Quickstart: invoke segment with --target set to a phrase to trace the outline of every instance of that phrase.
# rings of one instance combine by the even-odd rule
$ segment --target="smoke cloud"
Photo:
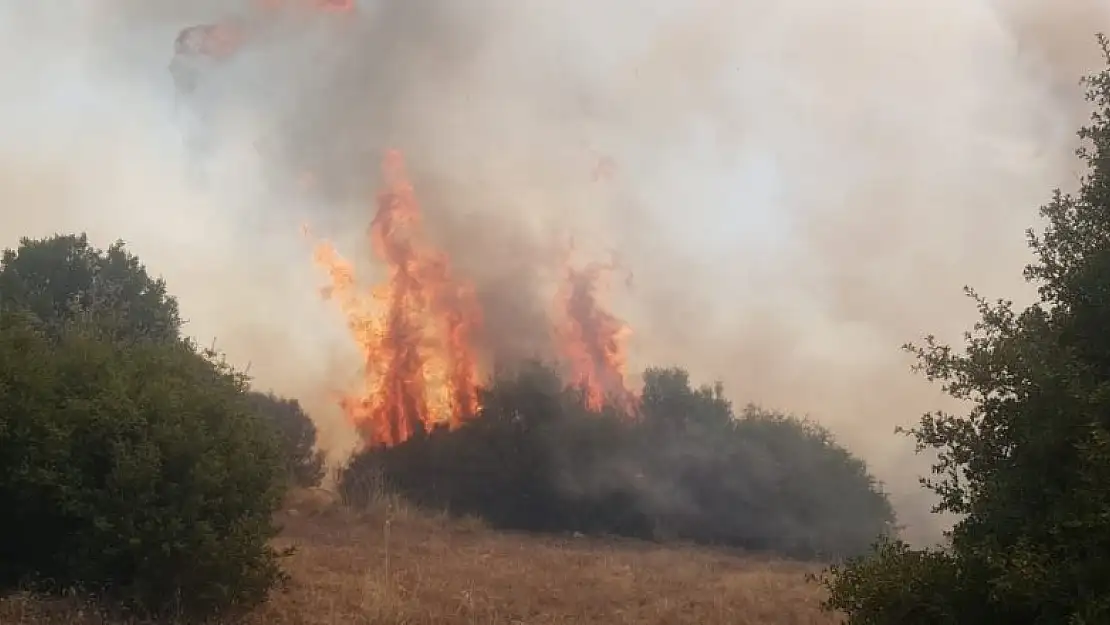
[[[933,540],[941,530],[915,480],[928,466],[892,428],[913,423],[923,411],[949,406],[936,389],[910,373],[899,344],[929,332],[954,341],[975,315],[959,289],[966,282],[992,297],[1030,298],[1019,269],[1029,259],[1022,236],[1053,187],[1075,184],[1074,131],[1085,115],[1077,79],[1100,61],[1093,34],[1109,21],[1110,8],[1095,0],[942,0],[926,2],[782,0],[778,2],[678,0],[547,3],[494,0],[361,3],[358,15],[280,22],[207,80],[192,102],[177,101],[167,68],[175,35],[184,26],[228,18],[238,7],[218,0],[71,0],[42,3],[0,0],[0,245],[15,246],[18,238],[84,229],[102,245],[121,237],[179,295],[191,335],[215,343],[266,387],[302,398],[321,425],[325,445],[341,455],[353,440],[330,397],[357,375],[358,359],[338,313],[317,296],[324,281],[299,230],[305,222],[349,257],[369,258],[364,232],[372,213],[379,158],[387,146],[406,152],[427,217],[426,227],[482,296],[491,358],[546,355],[552,273],[570,235],[585,260],[616,256],[634,279],[614,294],[613,309],[632,325],[633,366],[679,363],[704,382],[721,378],[731,398],[812,416],[865,458],[891,491],[910,539]],[[617,165],[612,176],[593,181],[596,164],[605,157]]]

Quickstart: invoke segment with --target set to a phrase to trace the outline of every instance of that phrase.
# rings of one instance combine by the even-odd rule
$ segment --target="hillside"
[[[541,537],[493,532],[475,523],[428,516],[398,505],[382,505],[360,516],[301,493],[280,516],[285,529],[279,542],[298,547],[288,567],[293,578],[288,588],[246,620],[248,624],[305,625],[545,624],[774,625],[811,625],[837,622],[819,610],[820,590],[805,581],[807,565],[695,548],[663,547],[629,540]],[[116,625],[125,621],[97,617],[71,603],[44,604],[24,598],[11,598],[0,602],[0,623],[26,625]]]

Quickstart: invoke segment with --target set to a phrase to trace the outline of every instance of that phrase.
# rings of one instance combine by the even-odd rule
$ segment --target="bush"
[[[283,496],[283,460],[271,429],[256,416],[247,400],[243,379],[209,354],[183,342],[134,342],[123,345],[96,329],[72,324],[43,330],[37,315],[6,311],[0,315],[0,557],[0,585],[6,588],[29,583],[50,590],[78,588],[120,601],[139,610],[202,616],[260,601],[280,578],[279,556],[267,542],[277,533],[271,517]]]
[[[589,434],[623,427],[617,419],[590,415],[578,407],[578,395],[563,389],[557,376],[543,366],[526,366],[514,376],[501,378],[497,385],[482,391],[483,409],[478,419],[455,431],[438,429],[391,448],[381,448],[358,454],[340,475],[340,495],[355,504],[365,503],[367,484],[377,484],[379,479],[416,504],[465,516],[480,516],[495,527],[553,531],[564,530],[606,529],[617,514],[598,515],[597,507],[609,499],[597,489],[594,464],[613,450],[613,438]],[[578,439],[590,445],[559,444]]]
[[[881,540],[867,557],[858,557],[832,567],[825,573],[824,580],[830,593],[825,603],[827,608],[851,615],[853,625],[961,625],[965,623],[1021,623],[1014,615],[998,612],[981,599],[989,592],[982,567],[969,567],[969,562],[959,560],[950,552],[936,549],[914,550],[901,541]]]
[[[85,234],[75,235],[58,235],[44,239],[22,239],[19,248],[5,250],[0,259],[0,309],[24,311],[34,316],[49,331],[57,335],[69,323],[78,319],[87,324],[94,323],[106,337],[126,341],[142,340],[172,342],[180,338],[181,321],[176,300],[168,295],[164,281],[150,277],[139,259],[126,250],[123,243],[118,241],[104,251],[91,246]]]
[[[647,371],[640,417],[633,419],[608,406],[600,415],[584,409],[581,393],[565,386],[551,369],[535,364],[496,379],[482,393],[482,409],[477,418],[455,431],[436,430],[391,448],[371,449],[357,456],[341,475],[340,488],[345,497],[357,501],[367,482],[381,480],[417,504],[461,514],[479,516],[496,527],[544,531],[574,531],[689,540],[772,551],[804,557],[859,553],[892,529],[893,515],[889,502],[859,460],[834,443],[826,431],[810,423],[750,407],[737,418],[719,386],[692,389],[685,371],[674,369]]]
[[[259,415],[274,428],[281,443],[288,478],[291,485],[302,487],[314,487],[320,484],[325,474],[325,457],[323,452],[316,450],[317,432],[314,424],[297,400],[279,397],[271,393],[253,391],[248,394],[252,405]]]
[[[646,371],[637,465],[643,467],[642,486],[649,491],[653,517],[671,533],[701,542],[729,544],[808,558],[823,558],[862,553],[876,538],[893,533],[894,514],[888,499],[864,464],[835,442],[829,432],[815,423],[750,405],[736,416],[720,385],[692,388],[686,371],[671,368]]]
[[[750,405],[733,419],[713,425],[689,426],[680,434],[651,430],[642,445],[638,464],[646,468],[643,484],[672,495],[654,497],[653,516],[674,534],[700,542],[726,544],[808,558],[831,558],[865,552],[877,538],[894,533],[894,513],[887,497],[867,471],[865,464],[835,443],[827,430],[813,423]]]

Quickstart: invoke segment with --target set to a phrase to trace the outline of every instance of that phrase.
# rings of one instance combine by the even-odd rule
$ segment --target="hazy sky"
[[[699,381],[723,380],[732,399],[805,413],[827,424],[884,478],[915,538],[936,535],[914,481],[926,466],[891,429],[944,404],[936,390],[911,374],[899,344],[931,332],[954,339],[974,318],[959,289],[968,282],[990,296],[1028,297],[1019,272],[1027,257],[1022,236],[1053,187],[1074,185],[1074,131],[1084,115],[1076,80],[1099,61],[1093,35],[1107,24],[1107,3],[1090,0],[776,0],[627,0],[559,2],[528,0],[363,4],[362,16],[346,25],[303,22],[260,44],[211,82],[205,126],[216,139],[207,155],[186,150],[187,110],[176,109],[167,65],[178,29],[227,15],[232,3],[213,0],[0,0],[0,245],[15,245],[19,236],[85,229],[101,245],[122,237],[180,298],[192,333],[221,347],[266,385],[304,398],[335,448],[350,442],[326,395],[356,375],[355,356],[336,311],[315,296],[323,282],[298,228],[306,220],[355,258],[367,254],[362,234],[372,212],[367,202],[381,147],[400,146],[423,174],[433,229],[466,272],[487,286],[499,319],[526,343],[530,316],[542,298],[534,285],[555,234],[573,233],[598,258],[614,250],[634,276],[632,288],[614,294],[614,308],[632,324],[636,363],[686,365]],[[288,181],[307,162],[330,172],[319,197],[297,200]],[[589,178],[597,153],[611,156],[619,167],[612,182],[594,185]],[[258,152],[254,141],[268,135],[288,142],[286,152]]]

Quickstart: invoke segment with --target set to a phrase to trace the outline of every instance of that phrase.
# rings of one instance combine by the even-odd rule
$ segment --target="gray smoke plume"
[[[232,61],[212,71],[195,99],[178,102],[167,69],[176,32],[187,25],[252,14],[246,5],[210,0],[71,0],[46,3],[0,0],[0,195],[5,246],[22,236],[83,229],[103,244],[121,236],[179,295],[192,333],[221,347],[265,386],[303,398],[323,426],[326,444],[339,451],[352,440],[329,395],[357,377],[358,358],[336,311],[316,296],[323,279],[299,230],[303,223],[363,263],[382,150],[394,146],[407,154],[431,235],[480,291],[487,321],[485,343],[500,358],[542,354],[548,347],[551,275],[565,241],[573,235],[585,261],[615,254],[633,276],[632,287],[614,293],[613,308],[633,326],[634,365],[680,363],[699,380],[722,379],[731,398],[811,415],[867,459],[894,496],[911,538],[929,541],[940,529],[915,481],[928,467],[892,429],[946,403],[937,390],[912,375],[898,345],[928,332],[956,341],[975,315],[959,288],[967,282],[989,295],[1029,299],[1019,271],[1028,258],[1022,234],[1053,187],[1075,184],[1074,131],[1086,113],[1076,79],[1099,62],[1093,34],[1107,23],[1108,9],[1096,0],[940,0],[936,2],[635,0],[541,4],[496,0],[362,3],[357,16],[278,21]],[[592,175],[602,158],[617,165],[612,176],[596,182]]]

